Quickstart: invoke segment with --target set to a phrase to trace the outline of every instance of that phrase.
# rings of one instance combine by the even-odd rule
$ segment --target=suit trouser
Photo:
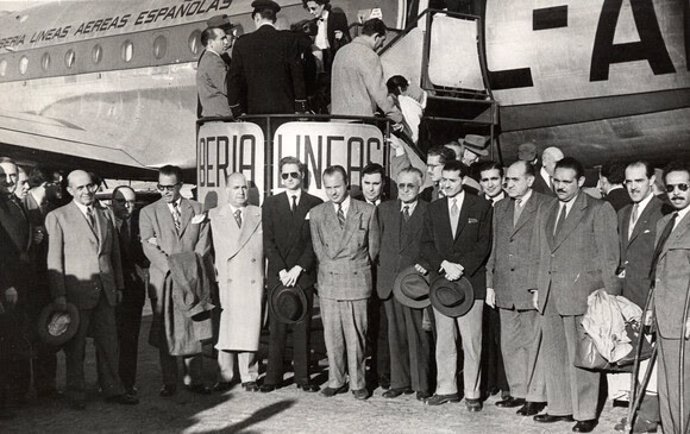
[[[541,320],[542,324],[542,344],[540,353],[538,357],[543,357],[543,362],[547,393],[548,411],[549,415],[573,415],[574,419],[580,421],[592,419],[596,419],[601,374],[579,368],[574,365],[579,337],[584,334],[581,323],[583,315],[563,316],[556,311],[554,304],[547,301]]]
[[[482,387],[484,391],[489,392],[493,389],[500,389],[503,396],[508,396],[512,389],[510,389],[505,370],[501,348],[501,319],[498,311],[485,304],[483,308],[483,325],[482,370]]]
[[[346,363],[350,380],[350,387],[353,391],[366,388],[364,355],[367,327],[367,299],[355,300],[338,300],[328,299],[321,297],[320,301],[322,320],[324,328],[324,334],[329,366],[329,378],[328,387],[337,388],[345,385]]]
[[[410,388],[418,392],[430,392],[431,354],[429,338],[422,326],[423,309],[414,309],[400,303],[394,296],[384,302],[388,323],[388,331],[390,354],[391,382],[391,388],[397,389]]]
[[[122,383],[127,388],[135,387],[137,369],[139,336],[142,318],[143,305],[135,304],[137,305],[121,305],[116,308],[116,315],[119,350],[119,373]]]
[[[113,396],[123,394],[124,390],[118,374],[118,356],[117,331],[114,307],[110,305],[102,290],[97,305],[92,309],[79,309],[79,326],[75,336],[65,345],[66,361],[66,380],[67,392],[73,399],[84,399],[85,388],[84,367],[85,348],[87,335],[93,336],[97,354],[97,367],[100,386],[105,396]]]
[[[665,434],[680,434],[681,417],[685,419],[684,425],[686,434],[690,430],[690,342],[685,341],[684,358],[684,377],[679,379],[679,371],[680,363],[679,354],[681,339],[666,339],[657,334],[658,350],[658,387],[661,421],[662,426]],[[679,382],[683,385],[684,407],[683,415],[681,416],[679,388]]]
[[[369,319],[368,322],[368,340],[367,344],[370,348],[367,352],[371,355],[372,365],[372,370],[375,366],[375,372],[379,379],[386,378],[390,378],[391,373],[389,349],[388,338],[388,326],[387,313],[385,307],[385,301],[378,298],[377,294],[373,293],[369,301],[368,310]]]
[[[310,382],[309,371],[309,337],[311,321],[313,301],[313,289],[309,288],[304,290],[307,300],[307,311],[304,320],[291,326],[275,319],[273,315],[269,315],[269,332],[268,363],[266,376],[264,380],[264,384],[274,385],[278,385],[282,383],[283,379],[283,366],[285,350],[287,338],[288,328],[292,327],[292,335],[294,370],[294,380],[296,384],[306,384]]]
[[[522,398],[532,402],[546,402],[546,388],[544,377],[543,367],[538,364],[538,354],[541,341],[541,332],[538,310],[523,310],[499,308],[500,319],[501,347],[504,360],[510,361],[504,365],[511,395],[516,398]]]
[[[464,397],[471,399],[479,399],[481,395],[481,363],[482,341],[482,321],[484,300],[475,300],[473,306],[465,315],[455,318],[445,316],[434,308],[434,314],[437,333],[436,349],[437,381],[436,393],[444,395],[457,393],[457,342],[458,330],[462,341],[463,355],[463,365]]]
[[[256,358],[256,352],[218,350],[218,354],[217,359],[219,367],[219,374],[222,381],[227,382],[233,381],[234,376],[235,360],[237,357],[237,363],[241,381],[242,383],[251,382],[256,382],[258,378],[258,361]]]
[[[183,360],[183,383],[186,385],[196,385],[203,384],[203,354],[198,354],[189,356],[175,356],[171,355],[165,335],[161,331],[159,345],[159,359],[161,367],[163,384],[169,386],[176,386],[178,379],[178,357]]]

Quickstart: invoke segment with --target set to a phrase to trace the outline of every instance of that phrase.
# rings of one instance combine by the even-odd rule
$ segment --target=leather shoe
[[[598,423],[598,419],[591,419],[589,420],[581,421],[577,421],[577,423],[573,426],[572,431],[575,432],[587,433],[592,432]]]
[[[533,416],[538,414],[546,407],[546,403],[542,402],[527,402],[515,413],[522,416]]]
[[[380,387],[387,390],[389,389],[391,384],[390,377],[384,375],[379,377],[378,382],[379,386],[382,386]]]
[[[524,405],[526,403],[525,399],[521,398],[517,398],[510,396],[509,396],[503,400],[496,402],[496,406],[500,408],[512,408]]]
[[[365,388],[361,388],[363,389],[353,390],[352,392],[354,396],[357,400],[365,400],[369,397],[369,393],[367,389]]]
[[[537,422],[544,423],[552,423],[561,421],[570,422],[574,421],[572,415],[563,415],[557,416],[546,414],[541,414],[534,416],[533,420]]]
[[[275,391],[278,387],[276,385],[272,384],[262,384],[259,389],[261,393],[267,393]]]
[[[296,385],[297,388],[302,390],[305,392],[310,392],[310,393],[314,392],[318,392],[320,389],[318,385],[311,383],[306,383],[302,384],[298,383]]]
[[[473,412],[479,412],[482,410],[483,406],[481,399],[470,399],[466,398],[465,400],[465,404],[468,411]]]
[[[435,394],[427,399],[424,404],[428,405],[435,406],[444,404],[448,402],[459,402],[460,399],[457,393],[455,394],[449,394],[445,395],[439,394]]]
[[[385,398],[395,398],[400,396],[401,395],[406,394],[411,394],[414,392],[409,388],[392,388],[381,394]]]
[[[211,389],[206,386],[202,384],[197,384],[193,385],[189,385],[184,387],[190,392],[203,395],[207,395],[211,394]]]
[[[431,395],[429,392],[425,391],[417,391],[416,394],[416,399],[423,402],[428,399]]]
[[[242,387],[248,392],[255,392],[259,391],[259,387],[257,383],[254,381],[251,381],[247,382],[241,383]]]
[[[213,386],[212,391],[218,393],[223,393],[231,389],[233,385],[233,382],[219,381]]]
[[[332,397],[338,394],[346,393],[348,390],[348,386],[349,385],[345,384],[344,385],[338,388],[334,388],[328,387],[325,388],[320,392],[322,396],[327,397]]]
[[[139,399],[134,396],[125,394],[110,396],[105,399],[107,403],[115,403],[125,405],[134,405],[139,404]]]
[[[175,394],[176,392],[176,386],[174,385],[163,385],[160,390],[159,392],[159,396],[164,397],[169,397]]]
[[[656,433],[658,429],[658,423],[638,418],[637,418],[632,432],[635,434],[652,433]],[[623,417],[619,423],[614,426],[615,431],[622,432],[627,432],[627,418]]]

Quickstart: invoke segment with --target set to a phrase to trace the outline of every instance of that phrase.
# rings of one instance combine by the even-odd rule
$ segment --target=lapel
[[[546,225],[545,229],[547,242],[551,251],[555,250],[555,241],[553,235],[554,228],[560,205],[560,201],[555,201],[551,206],[548,216],[546,220]]]
[[[649,219],[651,214],[652,214],[656,199],[652,198],[643,211],[638,217],[638,219],[628,240],[628,245],[637,238],[644,228],[648,227]],[[625,213],[623,223],[623,235],[627,237],[632,209],[630,207],[630,211]]]
[[[531,220],[532,216],[536,211],[538,206],[538,199],[535,192],[533,191],[527,202],[523,205],[524,208],[516,224],[513,229],[513,235],[526,225],[527,222]],[[508,221],[512,222],[514,214],[515,201],[511,199],[508,212],[509,216]]]
[[[170,209],[167,203],[163,198],[158,202],[158,206],[156,208],[156,218],[159,224],[161,232],[165,230],[169,232],[170,239],[177,240],[178,236]],[[159,237],[163,237],[160,233]]]
[[[671,233],[666,243],[665,242],[664,250],[661,256],[667,251],[674,245],[676,241],[685,236],[688,231],[690,231],[690,212],[682,218],[675,228]]]
[[[408,222],[408,236],[403,240],[404,244],[401,247],[401,251],[408,247],[416,238],[417,233],[422,230],[423,226],[423,218],[421,209],[422,205],[420,205],[421,201],[419,199],[413,213],[412,213]],[[398,218],[396,221],[399,225],[402,220],[402,214],[398,212]]]
[[[569,213],[568,213],[561,229],[556,238],[552,247],[552,251],[556,250],[577,226],[583,217],[588,206],[588,201],[585,193],[581,191],[576,198]],[[558,204],[560,207],[560,202]]]
[[[72,214],[73,219],[74,219],[78,226],[81,226],[81,232],[86,234],[94,243],[98,244],[98,239],[96,234],[88,222],[86,217],[72,200],[69,205],[69,209]]]
[[[395,200],[396,206],[390,209],[391,216],[386,221],[391,223],[391,233],[397,235],[392,238],[397,238],[398,252],[402,252],[407,244],[407,238],[402,238],[402,216],[401,207],[402,205],[400,200]],[[408,224],[412,222],[412,215]]]
[[[230,205],[226,204],[220,210],[218,214],[220,218],[220,222],[223,229],[223,236],[225,243],[229,247],[227,259],[233,258],[249,240],[261,223],[261,219],[260,212],[254,207],[245,207],[242,213],[242,229],[238,228],[233,214],[231,210]]]
[[[301,233],[301,230],[305,220],[306,215],[309,210],[304,190],[301,192],[300,198],[294,213],[290,213],[290,199],[287,193],[283,194],[284,198],[280,198],[278,204],[278,209],[279,215],[283,216],[286,220],[291,222],[289,226],[290,228],[288,243],[289,249],[290,251],[295,246]]]
[[[194,215],[194,210],[190,202],[185,199],[181,199],[180,204],[181,221],[180,230],[178,236],[181,238],[189,225],[191,220]],[[172,220],[172,215],[170,215],[170,219]],[[173,226],[174,228],[174,221]]]
[[[452,240],[452,229],[450,221],[450,212],[448,208],[448,198],[444,197],[437,200],[437,201],[441,207],[441,211],[439,214],[439,218],[441,219],[440,226],[441,230],[446,233],[441,234],[441,240]]]
[[[454,240],[454,244],[458,240],[459,236],[467,223],[470,212],[470,208],[472,208],[474,204],[471,196],[466,192],[464,192],[464,199],[460,211],[457,228]],[[449,215],[449,212],[446,207],[447,212],[445,213]],[[450,227],[450,216],[449,218],[449,225]],[[452,235],[452,229],[451,232]]]
[[[360,220],[360,215],[362,212],[360,205],[355,199],[351,199],[349,209],[347,214],[344,228],[340,242],[340,248],[347,245],[350,239],[358,228]],[[336,218],[337,221],[337,215]]]

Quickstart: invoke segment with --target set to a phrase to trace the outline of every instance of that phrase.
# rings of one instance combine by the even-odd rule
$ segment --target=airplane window
[[[73,67],[72,66],[74,65],[76,57],[74,50],[70,49],[66,52],[65,57],[65,64],[68,69]]]
[[[29,60],[26,56],[22,56],[19,63],[19,72],[23,75],[25,75],[27,71],[29,62]]]
[[[197,29],[192,32],[188,40],[189,48],[191,52],[193,55],[197,55],[200,53],[201,49],[201,43],[200,39],[201,31]]]
[[[0,76],[3,77],[6,75],[8,62],[7,61],[6,59],[2,59],[0,62]]]
[[[50,65],[51,57],[50,59],[50,54],[46,52],[47,53],[44,53],[41,59],[41,64],[43,71],[47,71],[49,69]]]
[[[164,35],[160,35],[156,37],[153,43],[153,51],[155,59],[161,59],[165,56],[167,49],[167,40]]]
[[[101,60],[103,55],[103,51],[101,46],[97,44],[92,49],[91,56],[92,54],[92,60],[94,64],[99,64]]]
[[[132,41],[128,40],[127,40],[122,44],[121,51],[121,57],[123,61],[127,63],[131,61],[133,57],[133,45]]]

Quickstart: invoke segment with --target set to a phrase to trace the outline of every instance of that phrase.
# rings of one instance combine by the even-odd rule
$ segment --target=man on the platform
[[[324,201],[303,191],[304,167],[296,157],[283,157],[280,162],[280,173],[285,192],[277,195],[267,197],[262,208],[263,241],[265,254],[268,260],[267,278],[269,291],[273,290],[281,283],[286,286],[299,285],[307,300],[306,316],[292,327],[293,358],[296,386],[306,392],[315,392],[319,390],[318,386],[311,382],[309,372],[309,338],[316,273],[316,258],[312,246],[309,215],[310,210]],[[261,391],[269,392],[279,388],[283,381],[283,367],[288,329],[288,325],[269,314],[270,326],[269,351],[267,371]]]
[[[541,166],[538,171],[534,186],[534,191],[556,197],[553,186],[552,178],[554,173],[555,166],[557,162],[564,158],[564,155],[559,148],[552,146],[547,148],[542,152],[541,161]]]
[[[623,185],[625,178],[625,165],[618,163],[606,163],[601,167],[599,175],[599,181],[598,185],[602,194],[603,199],[611,204],[616,212],[620,211],[624,207],[632,202],[630,195]]]
[[[348,193],[348,178],[343,166],[331,166],[323,172],[323,184],[329,201],[312,209],[310,225],[314,250],[319,262],[318,273],[319,292],[324,333],[329,365],[329,377],[328,386],[320,392],[325,398],[347,392],[346,364],[350,380],[350,386],[356,399],[363,400],[369,397],[365,379],[364,346],[367,329],[367,304],[372,292],[372,266],[379,250],[379,231],[375,207],[359,201],[352,200]]]
[[[534,306],[541,312],[542,344],[539,357],[544,358],[548,413],[534,416],[535,421],[545,423],[577,420],[573,432],[591,432],[597,424],[597,407],[601,374],[576,367],[575,362],[576,347],[584,332],[581,320],[587,309],[587,298],[593,292],[602,288],[614,295],[620,290],[615,272],[619,262],[619,252],[616,214],[610,204],[593,198],[582,191],[585,179],[583,166],[574,158],[566,157],[556,163],[553,178],[553,185],[559,201],[541,209],[537,215],[537,229],[534,246],[531,250],[536,253],[538,264],[537,290],[533,294]]]
[[[435,146],[428,150],[427,154],[426,169],[426,174],[431,183],[431,185],[425,188],[420,195],[420,198],[428,202],[432,202],[443,196],[443,193],[440,184],[442,177],[443,166],[448,162],[456,159],[455,152],[451,149],[444,146]]]
[[[205,49],[200,59],[196,73],[196,84],[200,107],[201,117],[233,117],[228,101],[227,79],[228,67],[222,56],[228,43],[228,37],[222,28],[207,28],[202,32],[200,40]]]

